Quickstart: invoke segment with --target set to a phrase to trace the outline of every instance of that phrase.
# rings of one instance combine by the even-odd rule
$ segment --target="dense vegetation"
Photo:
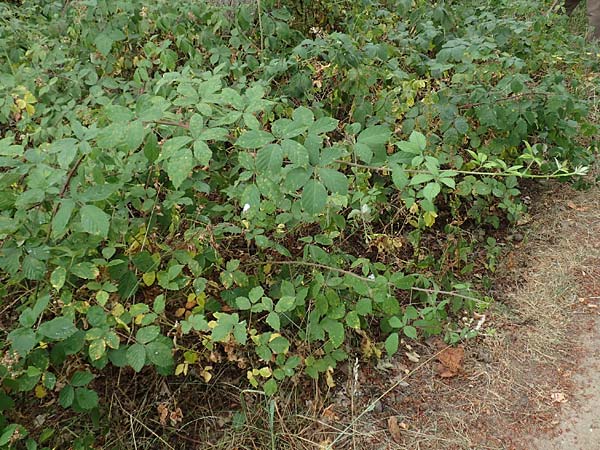
[[[506,0],[439,2],[411,0],[292,2],[254,1],[233,10],[190,0],[144,2],[137,0],[65,1],[40,0],[0,5],[0,300],[3,343],[0,370],[0,448],[40,448],[70,439],[21,419],[28,409],[53,402],[101,421],[106,408],[94,388],[94,379],[116,366],[127,373],[155,370],[166,376],[199,376],[208,384],[219,365],[237,365],[246,383],[273,397],[287,380],[305,376],[331,383],[337,365],[351,354],[374,359],[394,355],[403,341],[439,334],[451,343],[476,335],[473,322],[462,320],[463,312],[483,311],[489,303],[486,280],[499,254],[493,231],[519,221],[526,209],[521,199],[522,179],[552,176],[576,182],[592,159],[598,126],[588,120],[589,69],[599,67],[582,38],[569,34],[566,17],[546,11],[543,2]]]

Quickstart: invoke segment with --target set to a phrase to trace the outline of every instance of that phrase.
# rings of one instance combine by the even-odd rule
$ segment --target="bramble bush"
[[[102,407],[92,381],[109,365],[139,372],[152,365],[160,374],[184,376],[193,371],[210,381],[216,355],[239,366],[250,384],[273,396],[283,381],[300,374],[329,381],[338,363],[359,350],[364,358],[394,355],[403,341],[439,334],[452,344],[477,333],[454,319],[460,311],[484,309],[490,300],[471,283],[494,264],[495,241],[472,231],[498,228],[517,221],[526,209],[520,199],[522,179],[555,177],[576,181],[591,161],[598,127],[587,119],[589,104],[582,86],[587,65],[583,40],[566,33],[566,17],[524,14],[541,8],[539,1],[438,2],[403,0],[347,2],[339,9],[336,2],[294,2],[289,9],[267,0],[230,9],[192,1],[99,0],[67,3],[43,0],[0,5],[0,275],[5,344],[0,369],[0,449],[21,443],[31,450],[52,440],[52,428],[30,439],[14,408],[37,400],[55,398],[61,407],[98,415]],[[312,7],[335,12],[335,20],[315,22]],[[477,255],[488,247],[488,259]]]

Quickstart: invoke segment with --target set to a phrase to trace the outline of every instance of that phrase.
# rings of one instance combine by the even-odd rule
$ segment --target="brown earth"
[[[545,183],[540,186],[540,195],[533,200],[531,220],[511,233],[516,244],[506,253],[494,286],[495,305],[486,314],[480,337],[464,345],[464,358],[455,374],[447,373],[448,366],[456,363],[456,358],[448,364],[444,360],[445,346],[435,340],[411,349],[420,355],[420,363],[414,363],[404,357],[379,370],[359,369],[357,377],[336,400],[325,406],[317,425],[321,432],[318,439],[322,448],[375,449],[488,449],[591,450],[600,449],[600,352],[600,322],[599,318],[600,284],[600,193],[598,189],[580,192],[556,183]],[[349,426],[340,426],[339,422],[350,422]]]

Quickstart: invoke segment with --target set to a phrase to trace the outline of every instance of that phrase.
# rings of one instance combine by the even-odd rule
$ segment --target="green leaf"
[[[411,186],[425,183],[432,180],[436,177],[434,175],[427,173],[419,173],[415,175],[414,175],[410,181]]]
[[[360,133],[358,137],[357,143],[363,144],[372,147],[378,147],[383,145],[387,143],[390,138],[391,134],[391,130],[387,126],[383,125],[378,125],[367,128]]]
[[[318,214],[324,212],[327,199],[327,191],[321,182],[311,179],[304,186],[301,199],[302,206],[307,213],[312,214]]]
[[[405,326],[403,329],[404,334],[408,337],[412,339],[417,339],[417,337],[418,337],[416,328],[412,326]]]
[[[165,169],[175,189],[178,189],[185,180],[189,177],[191,172],[195,165],[193,156],[191,150],[187,148],[182,148],[169,158],[165,165]]]
[[[16,351],[21,357],[25,357],[35,346],[37,344],[37,340],[34,332],[29,328],[17,328],[9,333],[7,337],[8,341],[11,342],[11,346],[12,350]]]
[[[275,394],[277,392],[278,386],[276,381],[272,378],[265,382],[266,383],[262,386],[264,391],[267,396],[271,396]]]
[[[256,161],[256,167],[259,174],[271,174],[275,175],[279,173],[282,167],[283,161],[283,152],[281,148],[278,144],[271,144],[263,147],[257,152]]]
[[[23,274],[27,279],[39,281],[43,278],[46,272],[46,266],[44,262],[38,259],[31,255],[27,255],[23,260],[22,265]]]
[[[338,125],[339,121],[336,119],[329,117],[324,117],[317,119],[314,123],[310,125],[308,130],[310,134],[320,134],[330,132],[336,129]]]
[[[76,388],[74,394],[74,403],[82,409],[88,411],[93,409],[97,407],[99,403],[99,399],[98,394],[94,391],[90,389],[84,388]]]
[[[159,294],[155,299],[153,304],[153,308],[156,314],[161,314],[164,312],[165,308],[165,298],[163,294]]]
[[[321,180],[328,190],[333,193],[337,193],[343,195],[347,195],[348,191],[349,182],[346,176],[340,172],[336,170],[325,168],[319,168],[319,176]]]
[[[367,298],[362,298],[358,300],[356,304],[355,311],[359,314],[364,316],[372,313],[372,303],[371,299]]]
[[[274,141],[274,136],[270,133],[260,130],[251,130],[242,134],[237,140],[235,144],[237,146],[248,149],[253,149],[260,148]]]
[[[271,124],[271,129],[274,135],[279,138],[284,139],[289,139],[300,135],[306,131],[307,125],[297,121],[293,121],[289,119],[279,119]]]
[[[194,142],[193,153],[198,165],[204,166],[208,166],[213,155],[212,151],[204,141],[198,140]]]
[[[344,325],[340,322],[326,317],[320,323],[324,330],[328,333],[330,341],[335,348],[341,346],[344,341],[345,335]]]
[[[296,298],[292,296],[283,296],[277,303],[275,306],[275,310],[277,313],[281,313],[289,311],[293,309],[294,309],[295,305]]]
[[[93,205],[85,205],[80,209],[81,224],[83,231],[87,233],[101,237],[106,238],[109,230],[110,216],[99,208]]]
[[[147,359],[155,365],[159,367],[166,367],[174,365],[173,358],[172,354],[171,349],[168,345],[162,342],[158,341],[153,341],[145,345]]]
[[[356,155],[359,159],[368,164],[372,161],[374,154],[370,146],[366,144],[360,142],[355,144],[354,149]]]
[[[398,350],[399,344],[399,338],[398,333],[391,333],[386,340],[384,345],[387,353],[390,357],[394,355]]]
[[[41,324],[38,329],[38,333],[47,338],[54,340],[64,340],[76,333],[77,329],[70,318],[62,316]]]
[[[95,376],[89,371],[77,371],[72,375],[70,384],[75,387],[82,387],[87,385],[93,380]]]
[[[409,183],[409,179],[405,170],[400,166],[395,163],[392,167],[392,180],[394,184],[399,190],[403,190]]]
[[[94,41],[94,43],[97,49],[103,56],[107,56],[110,52],[112,48],[114,41],[109,33],[103,32],[98,34]]]
[[[306,107],[300,106],[293,111],[292,117],[294,121],[302,124],[307,126],[311,124],[314,120],[314,115],[312,111]]]
[[[267,315],[266,320],[267,324],[269,324],[273,330],[278,331],[280,330],[280,319],[279,314],[273,311],[272,311]]]
[[[358,313],[355,311],[351,311],[347,313],[346,318],[346,324],[350,327],[356,329],[360,329],[361,325],[360,323],[360,319]]]
[[[132,368],[133,368],[135,372],[139,372],[145,364],[146,358],[146,348],[142,345],[138,343],[132,345],[127,349],[126,356],[127,361]]]
[[[245,297],[237,297],[236,300],[236,305],[238,309],[242,310],[246,310],[251,309],[252,306],[249,299]]]
[[[294,140],[286,139],[281,144],[283,152],[292,163],[298,166],[305,167],[309,166],[309,156],[308,151],[303,145],[298,142]]]
[[[69,385],[68,385],[61,389],[61,390],[59,394],[59,401],[60,405],[64,408],[67,408],[71,406],[74,400],[74,396],[75,392],[73,387]]]
[[[81,262],[71,267],[71,272],[78,277],[84,279],[92,279],[90,280],[96,279],[99,275],[99,269],[93,264],[89,262]]]
[[[439,184],[435,182],[430,182],[432,183],[429,183],[424,187],[422,191],[424,198],[428,199],[429,201],[433,201],[434,198],[440,193],[441,189]]]
[[[151,133],[147,136],[143,151],[146,158],[150,163],[154,163],[158,158],[160,154],[160,149],[156,135],[153,133]]]
[[[426,148],[426,137],[421,133],[417,131],[413,131],[409,137],[409,141],[417,146],[421,152],[425,150]]]
[[[106,343],[104,338],[100,338],[94,340],[90,343],[88,352],[91,360],[94,361],[98,360],[103,357],[106,351]]]
[[[52,286],[56,291],[60,291],[60,289],[64,286],[66,279],[66,269],[63,267],[57,267],[52,273],[50,277],[50,282]]]
[[[141,344],[146,344],[156,339],[160,333],[160,327],[156,325],[153,325],[145,327],[139,329],[136,334],[136,341]]]

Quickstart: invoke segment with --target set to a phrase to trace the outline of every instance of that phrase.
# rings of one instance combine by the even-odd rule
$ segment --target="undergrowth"
[[[0,448],[45,448],[66,440],[52,427],[38,429],[21,420],[24,411],[56,403],[101,423],[106,409],[93,384],[116,366],[126,373],[156,370],[161,376],[194,376],[206,383],[226,364],[244,376],[240,384],[275,397],[283,383],[309,377],[331,385],[338,364],[354,354],[368,360],[392,356],[402,343],[438,334],[451,344],[475,335],[473,327],[458,320],[464,312],[483,311],[492,299],[485,296],[485,275],[494,268],[497,249],[490,232],[520,220],[526,208],[521,200],[521,180],[554,177],[578,183],[592,159],[598,126],[589,121],[585,74],[598,65],[582,38],[567,33],[567,19],[559,14],[529,16],[544,7],[539,1],[432,2],[419,0],[290,2],[250,2],[233,9],[192,1],[38,1],[0,5],[0,254],[3,342],[0,370]],[[76,442],[81,448],[104,441],[103,434]]]

